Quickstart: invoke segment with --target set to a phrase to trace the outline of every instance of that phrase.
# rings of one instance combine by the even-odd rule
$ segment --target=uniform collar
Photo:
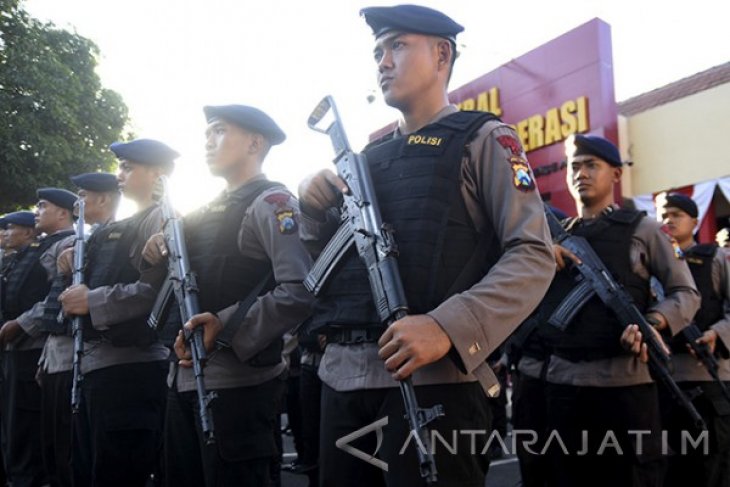
[[[425,126],[429,125],[438,121],[445,117],[454,113],[458,112],[459,110],[455,105],[449,104],[439,111]],[[405,123],[402,119],[398,121],[398,126],[396,129],[394,136],[397,137],[407,135],[403,129]]]
[[[256,181],[265,180],[266,178],[265,174],[261,173],[251,178],[241,185],[235,189],[231,191],[224,189],[220,197],[225,198],[237,194],[243,191],[247,187]]]

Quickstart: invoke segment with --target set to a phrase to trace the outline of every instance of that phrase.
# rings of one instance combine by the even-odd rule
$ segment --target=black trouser
[[[51,486],[67,487],[72,485],[71,454],[72,428],[72,417],[70,401],[73,373],[70,371],[51,374],[43,374],[41,386],[42,395],[41,416],[43,459]]]
[[[304,466],[317,466],[319,458],[320,426],[321,395],[322,383],[317,374],[317,368],[311,365],[303,364],[300,379],[300,386],[302,417],[302,452],[298,462]],[[316,487],[319,483],[318,467],[307,472],[310,487]]]
[[[72,464],[75,487],[91,486],[98,487],[114,486],[125,487],[144,486],[157,465],[161,446],[166,389],[165,382],[167,367],[167,361],[119,365],[96,370],[85,374],[82,384],[82,397],[79,414],[74,418]]]
[[[693,403],[708,426],[707,437],[695,446],[690,440],[698,439],[699,433],[693,425],[687,413],[668,394],[661,392],[660,397],[664,427],[667,431],[668,442],[673,454],[669,459],[667,477],[664,485],[668,487],[678,487],[688,485],[706,487],[730,487],[730,405],[723,396],[718,384],[710,382],[684,382],[679,384],[682,389],[687,390],[701,387],[702,393],[694,399]],[[730,383],[726,384],[730,389]]]
[[[512,412],[513,434],[515,434],[515,452],[519,460],[522,483],[523,487],[544,487],[549,484],[548,479],[550,470],[547,457],[541,454],[547,434],[547,404],[544,381],[516,372],[513,376],[514,388],[512,398],[513,408]],[[533,434],[537,437],[535,443]]]
[[[556,484],[561,487],[583,487],[587,485],[594,487],[658,487],[662,485],[665,468],[661,445],[661,428],[656,383],[624,387],[582,387],[547,383],[546,387],[548,411],[548,430],[559,435],[569,454],[555,441],[551,441],[548,453]],[[651,434],[638,434],[633,432],[647,430]]]
[[[213,445],[204,445],[198,413],[197,395],[194,391],[180,393],[173,389],[169,389],[165,429],[165,478],[168,486],[213,487],[233,486],[246,487],[268,487],[270,483],[270,466],[275,456],[279,454],[274,439],[276,419],[284,393],[284,378],[277,378],[260,385],[216,390],[217,398],[211,403],[211,407],[216,440]]]
[[[41,349],[22,351],[6,351],[3,356],[4,368],[2,423],[7,477],[13,487],[39,486],[47,483],[47,476],[43,464],[41,442],[40,412],[41,408],[41,390],[35,379]]]
[[[404,417],[404,408],[399,388],[375,389],[339,393],[323,383],[321,410],[320,485],[324,487],[338,486],[359,487],[387,486],[392,487],[425,485],[419,473],[415,442],[409,436],[409,429]],[[478,383],[463,383],[415,387],[419,406],[427,408],[442,403],[446,415],[429,424],[429,429],[437,432],[447,445],[442,444],[437,435],[434,449],[439,481],[437,486],[483,487],[489,463],[485,447],[490,432],[491,414],[486,395]],[[382,428],[382,442],[377,449],[377,434],[373,431],[349,444],[368,455],[374,455],[389,466],[386,472],[335,446],[337,440],[385,417],[388,422]]]

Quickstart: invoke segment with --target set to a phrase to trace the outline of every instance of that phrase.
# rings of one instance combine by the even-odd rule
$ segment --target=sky
[[[213,198],[223,187],[223,181],[210,175],[204,161],[204,105],[238,103],[256,106],[271,115],[288,135],[287,142],[272,149],[263,167],[268,178],[285,183],[295,194],[300,180],[322,168],[331,167],[332,149],[327,137],[309,130],[306,124],[308,115],[323,96],[333,95],[354,148],[360,150],[370,132],[396,119],[399,113],[385,106],[377,86],[372,33],[357,12],[364,6],[395,4],[339,0],[198,0],[26,0],[24,6],[32,15],[92,39],[100,48],[98,71],[104,86],[120,93],[129,109],[129,129],[137,136],[162,140],[182,154],[172,179],[174,203],[184,214]],[[612,27],[614,82],[618,102],[730,60],[730,2],[706,0],[687,2],[663,0],[613,1],[585,0],[524,0],[517,2],[423,0],[419,3],[443,11],[466,28],[457,40],[460,53],[450,84],[454,89],[598,16]]]

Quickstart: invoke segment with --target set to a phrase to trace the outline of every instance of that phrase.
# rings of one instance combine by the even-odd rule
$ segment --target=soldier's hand
[[[568,264],[570,260],[576,265],[582,264],[582,262],[574,253],[562,246],[557,244],[553,244],[553,249],[558,272],[559,271],[563,270]]]
[[[168,250],[165,243],[163,234],[161,232],[151,236],[145,244],[142,253],[143,259],[153,266],[156,266],[166,258],[168,254]]]
[[[66,315],[85,315],[89,313],[88,298],[89,289],[83,283],[78,285],[72,285],[61,293],[59,297],[59,301],[62,305],[63,310]]]
[[[347,194],[349,189],[346,183],[332,171],[328,169],[324,169],[302,181],[299,186],[298,190],[300,203],[303,207],[314,210],[319,212],[323,212],[337,204],[340,193]]]
[[[185,329],[191,331],[198,327],[203,327],[203,340],[206,352],[210,352],[215,348],[215,344],[217,337],[223,328],[223,324],[215,314],[207,312],[195,315],[184,325]],[[187,368],[192,367],[192,357],[188,348],[185,342],[182,331],[176,339],[175,346],[175,351],[179,361],[179,366]]]
[[[709,349],[710,354],[714,353],[718,336],[717,332],[712,329],[707,329],[703,334],[703,335],[696,340],[696,343],[701,344],[707,345]],[[692,354],[695,355],[694,351],[688,344],[687,346]]]
[[[0,344],[5,345],[10,343],[14,341],[20,334],[25,333],[16,320],[10,320],[5,322],[0,329]]]
[[[74,249],[72,247],[63,250],[57,259],[57,267],[58,273],[63,275],[70,276],[73,272]]]
[[[452,344],[448,336],[437,322],[428,315],[410,315],[397,321],[387,328],[378,342],[380,358],[385,361],[385,367],[392,375],[395,380],[403,380],[423,366],[435,362],[445,356],[451,348]]]
[[[622,346],[640,359],[643,363],[647,363],[649,359],[647,344],[643,341],[643,337],[639,329],[638,325],[633,324],[626,327],[621,336],[621,342]],[[655,336],[657,342],[668,356],[671,353],[656,328],[651,327],[652,332]]]

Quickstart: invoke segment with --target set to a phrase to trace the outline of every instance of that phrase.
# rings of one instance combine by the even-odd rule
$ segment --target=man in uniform
[[[393,226],[399,250],[399,266],[411,314],[384,330],[373,305],[367,273],[354,249],[350,249],[315,304],[311,328],[327,335],[327,344],[319,371],[323,381],[320,480],[322,486],[422,485],[413,440],[401,455],[409,434],[397,381],[413,376],[420,407],[442,404],[446,415],[428,425],[446,439],[457,437],[456,453],[437,447],[435,457],[440,486],[483,486],[488,464],[485,448],[491,423],[487,396],[499,394],[498,381],[485,360],[529,314],[542,297],[555,270],[541,201],[523,149],[514,130],[488,113],[462,112],[448,102],[447,87],[456,55],[454,38],[464,28],[442,13],[422,6],[371,7],[360,11],[375,35],[374,54],[381,88],[387,104],[399,110],[403,116],[395,132],[365,148],[384,222]],[[316,251],[326,244],[339,224],[339,193],[348,191],[345,182],[327,169],[300,184],[302,215],[301,237]],[[386,416],[378,457],[389,465],[386,473],[336,447],[336,440]],[[353,445],[368,454],[376,450],[375,434]],[[460,433],[467,430],[481,432],[474,438]]]
[[[684,340],[674,340],[672,344],[674,371],[674,377],[683,390],[692,390],[699,386],[703,392],[693,401],[709,428],[709,454],[705,454],[701,449],[690,449],[682,453],[681,440],[681,431],[694,431],[686,413],[668,398],[662,404],[671,446],[677,455],[671,457],[665,486],[693,485],[718,487],[730,485],[730,401],[724,396],[720,385],[714,382],[706,369],[697,365],[697,360],[688,353],[688,347]],[[730,346],[730,253],[714,244],[698,244],[692,237],[698,222],[698,207],[690,197],[680,194],[668,194],[663,209],[662,218],[670,235],[677,241],[691,272],[702,299],[700,309],[694,317],[693,322],[703,334],[698,341],[707,345],[718,360],[718,374],[730,390],[730,359],[728,353]]]
[[[267,486],[270,481],[270,465],[278,453],[274,440],[276,419],[284,390],[285,363],[282,357],[282,336],[308,316],[312,297],[301,284],[312,262],[298,237],[299,210],[297,201],[283,185],[267,180],[261,167],[271,147],[284,141],[285,134],[269,116],[257,108],[241,105],[205,106],[207,164],[212,174],[226,179],[226,190],[209,204],[185,218],[187,244],[192,270],[196,272],[202,313],[193,317],[186,327],[204,326],[206,343],[211,352],[205,370],[205,388],[218,394],[211,406],[216,445],[205,445],[201,433],[190,357],[180,336],[174,345],[180,362],[171,364],[165,435],[165,476],[169,485],[209,486],[246,485]],[[151,263],[158,263],[166,253],[163,237],[159,234],[145,247],[145,258]]]
[[[162,142],[149,139],[138,139],[125,143],[114,143],[109,147],[119,159],[118,182],[123,195],[137,203],[138,212],[130,218],[109,224],[93,233],[87,244],[84,284],[67,288],[59,297],[65,315],[85,315],[82,394],[81,406],[74,425],[72,464],[75,485],[103,485],[142,486],[156,467],[161,443],[165,395],[165,378],[168,349],[159,342],[147,323],[147,318],[156,298],[156,292],[162,277],[156,270],[146,271],[141,270],[143,248],[146,241],[160,230],[162,217],[154,198],[160,175],[171,174],[177,153]]]
[[[48,293],[51,283],[49,270],[55,268],[54,247],[67,237],[73,234],[73,206],[76,200],[76,195],[66,190],[55,188],[44,188],[37,191],[38,199],[35,221],[35,233],[46,235],[42,239],[29,241],[33,221],[26,217],[23,233],[23,247],[16,247],[18,251],[5,273],[3,308],[5,323],[0,331],[0,342],[7,346],[4,357],[5,378],[3,419],[5,428],[7,474],[12,485],[41,485],[47,480],[42,459],[40,417],[41,391],[35,380],[38,361],[47,335],[37,328],[35,318],[42,313],[42,303]],[[8,217],[9,227],[14,225]]]
[[[556,245],[555,254],[559,271],[539,310],[542,320],[539,330],[551,354],[546,365],[547,429],[559,435],[565,447],[552,441],[549,451],[553,476],[557,485],[642,486],[660,485],[664,469],[661,447],[657,386],[652,380],[647,365],[622,348],[622,331],[629,344],[638,336],[636,324],[622,329],[615,316],[597,297],[592,297],[562,332],[546,323],[551,312],[576,284],[575,277],[566,266],[566,262],[578,259],[562,247]],[[688,324],[699,304],[699,298],[686,265],[674,257],[672,245],[657,222],[634,210],[618,208],[614,203],[614,185],[620,183],[622,164],[617,148],[605,138],[589,135],[576,135],[566,146],[569,152],[566,179],[580,217],[562,221],[569,233],[585,237],[601,260],[631,296],[634,303],[658,329],[666,329],[674,335]],[[657,277],[667,291],[666,301],[649,306],[649,277]],[[632,432],[645,432],[638,442]]]
[[[65,250],[73,248],[76,236],[72,235],[64,239],[47,251],[54,265],[47,269],[52,285],[43,305],[32,318],[40,330],[48,334],[40,360],[39,375],[42,396],[41,407],[42,442],[44,464],[52,486],[72,486],[71,457],[71,436],[72,428],[70,403],[71,399],[73,354],[73,340],[70,335],[70,322],[59,318],[61,307],[57,297],[70,283],[72,264],[67,260],[73,253]],[[87,173],[71,177],[71,181],[79,187],[78,197],[85,202],[84,221],[94,229],[112,221],[120,198],[116,176],[109,173]],[[64,250],[66,259],[62,258],[58,270],[56,263]]]

